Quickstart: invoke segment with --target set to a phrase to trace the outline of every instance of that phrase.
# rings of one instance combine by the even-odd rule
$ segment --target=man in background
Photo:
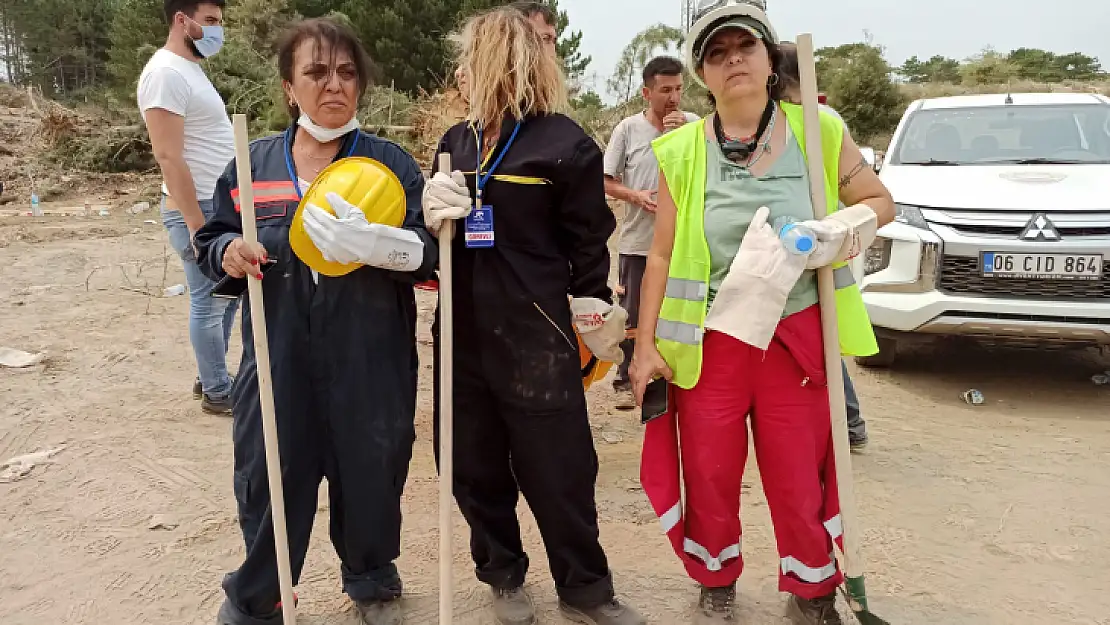
[[[154,154],[163,175],[162,216],[170,244],[182,260],[190,297],[189,333],[199,373],[193,387],[194,398],[201,400],[202,410],[212,414],[230,414],[232,381],[226,365],[227,348],[238,305],[238,301],[212,297],[214,283],[202,274],[197,264],[193,236],[214,213],[212,199],[217,179],[234,156],[233,130],[224,102],[198,63],[218,52],[223,42],[222,22],[225,0],[165,0],[164,7],[170,30],[165,45],[152,56],[140,76],[137,94],[138,104],[147,126]]]
[[[624,202],[625,210],[619,237],[619,265],[620,305],[628,311],[628,336],[622,346],[625,356],[624,362],[620,365],[614,387],[621,395],[617,407],[623,410],[635,409],[628,372],[634,349],[634,335],[639,312],[640,285],[646,266],[646,260],[653,239],[659,166],[651,147],[651,142],[663,134],[700,118],[696,114],[680,111],[679,106],[683,89],[683,64],[675,58],[662,56],[651,60],[644,68],[642,95],[647,104],[646,109],[621,121],[614,130],[606,150],[604,165],[606,195]]]
[[[866,423],[862,416],[859,400],[846,367],[842,361],[850,445],[854,453],[864,452],[869,440]],[[781,59],[779,69],[780,77],[783,82],[785,98],[795,104],[801,105],[801,97],[800,76],[796,43],[785,41],[779,44]],[[839,113],[825,104],[821,104],[819,108],[843,120]]]

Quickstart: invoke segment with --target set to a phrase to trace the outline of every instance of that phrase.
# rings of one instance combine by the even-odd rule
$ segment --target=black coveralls
[[[394,561],[400,553],[401,499],[414,441],[418,364],[415,337],[417,315],[413,284],[432,277],[438,253],[436,243],[424,227],[421,205],[424,178],[415,160],[399,146],[369,134],[353,132],[344,138],[338,157],[363,156],[378,160],[395,172],[405,188],[408,208],[404,227],[419,234],[425,245],[423,265],[415,273],[398,273],[365,266],[339,279],[321,275],[315,285],[310,269],[291,252],[287,233],[299,202],[286,159],[295,136],[295,126],[280,135],[254,141],[250,147],[258,238],[276,264],[262,279],[293,576],[298,580],[308,547],[322,477],[329,482],[332,542],[341,560],[344,591],[355,601],[388,600],[401,594],[401,581]],[[258,381],[249,303],[242,305],[243,357],[233,390],[234,488],[247,555],[240,569],[226,577],[223,585],[229,601],[239,611],[256,618],[272,614],[280,597],[262,431]],[[219,180],[215,194],[215,215],[196,235],[201,270],[213,280],[223,278],[222,260],[227,243],[241,235],[236,168],[234,160]]]
[[[575,607],[590,608],[613,598],[613,586],[605,553],[600,545],[594,492],[598,463],[589,425],[579,357],[567,295],[611,301],[608,241],[617,224],[605,200],[601,151],[576,123],[563,115],[527,117],[515,141],[483,192],[483,203],[493,205],[494,248],[469,250],[464,243],[464,222],[459,220],[453,244],[454,282],[454,495],[471,529],[471,549],[479,580],[497,588],[510,589],[523,585],[529,562],[522,545],[516,509],[519,487],[539,523],[559,597]],[[473,197],[478,147],[473,129],[464,123],[449,129],[436,151],[451,153],[453,169],[464,171]],[[506,118],[493,158],[503,149],[516,123]]]

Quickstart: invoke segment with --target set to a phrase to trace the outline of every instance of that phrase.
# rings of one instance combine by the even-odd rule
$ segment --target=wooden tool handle
[[[262,284],[256,276],[248,275],[247,280],[259,389],[273,527],[284,625],[295,625],[296,621],[292,579],[289,554],[280,457],[272,388],[272,381]],[[233,126],[243,238],[250,247],[258,244],[246,115],[235,113]]]
[[[453,536],[452,531],[453,485],[453,290],[451,245],[454,232],[454,220],[448,219],[443,221],[439,233],[439,315],[440,388],[439,417],[440,422],[439,521],[440,543],[440,625],[451,625],[453,617]],[[451,156],[447,152],[439,155],[438,171],[450,176],[452,169]]]

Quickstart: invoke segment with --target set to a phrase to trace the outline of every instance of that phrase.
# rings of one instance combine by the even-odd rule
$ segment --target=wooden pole
[[[439,527],[440,537],[440,625],[451,625],[453,617],[453,542],[451,514],[453,507],[453,302],[452,260],[451,247],[455,225],[453,219],[443,220],[439,233],[439,307],[440,407],[439,411],[440,427]],[[439,156],[438,171],[450,176],[452,171],[451,156],[445,153]]]
[[[272,381],[262,283],[254,276],[248,276],[248,291],[257,367],[266,459],[271,505],[271,517],[273,525],[284,625],[295,625],[296,619],[289,554],[280,457],[272,388]],[[251,246],[258,243],[253,192],[246,115],[234,114],[233,124],[243,236],[244,241]]]
[[[843,557],[845,573],[850,579],[864,576],[859,556],[859,542],[856,505],[847,421],[844,383],[836,307],[836,291],[832,266],[818,269],[818,282],[831,419],[840,509],[843,529]],[[825,188],[824,160],[821,137],[813,37],[809,33],[798,36],[797,41],[808,170],[815,219],[821,220],[828,215],[828,205]]]

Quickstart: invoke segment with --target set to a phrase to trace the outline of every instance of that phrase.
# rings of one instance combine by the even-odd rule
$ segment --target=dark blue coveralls
[[[394,561],[400,554],[401,501],[414,441],[418,367],[414,284],[432,277],[438,255],[436,242],[425,229],[420,203],[425,180],[415,160],[398,145],[358,130],[346,136],[336,158],[359,155],[380,161],[396,174],[406,190],[407,211],[403,228],[416,232],[424,243],[423,265],[414,273],[399,273],[366,266],[338,279],[322,276],[316,284],[309,268],[293,254],[287,238],[300,197],[290,151],[295,137],[295,125],[282,134],[254,141],[250,147],[258,238],[276,264],[266,271],[262,280],[292,567],[295,584],[302,570],[315,514],[320,483],[325,476],[329,483],[332,543],[342,562],[343,590],[356,602],[389,600],[400,596],[402,584]],[[274,613],[280,597],[265,459],[256,361],[248,297],[245,293],[242,308],[243,355],[233,391],[234,489],[247,555],[241,567],[223,580],[227,599],[244,624],[280,622],[280,612]],[[225,277],[222,261],[226,246],[241,234],[236,167],[234,160],[219,180],[214,197],[215,215],[196,235],[200,267],[213,281]]]

